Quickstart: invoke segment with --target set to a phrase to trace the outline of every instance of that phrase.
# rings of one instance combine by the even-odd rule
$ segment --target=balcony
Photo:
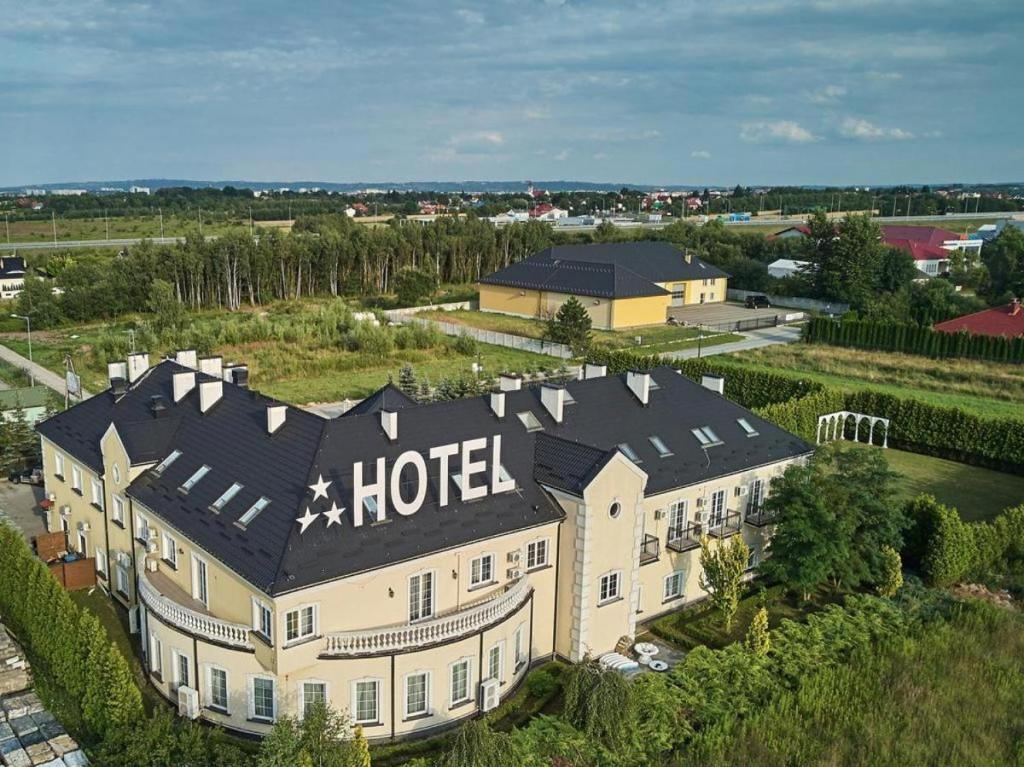
[[[326,635],[326,647],[322,656],[359,656],[401,652],[453,641],[475,633],[488,626],[499,623],[512,614],[523,604],[533,591],[526,578],[520,578],[499,594],[468,605],[460,610],[425,621],[357,631],[334,632]]]
[[[640,554],[640,566],[657,561],[660,555],[660,542],[657,536],[649,534],[645,534],[641,547]]]
[[[202,603],[194,599],[163,573],[145,571],[139,581],[139,597],[149,610],[170,624],[189,634],[221,644],[244,649],[254,649],[249,637],[251,627],[222,620],[212,616]]]
[[[727,511],[726,513],[711,521],[707,526],[707,533],[712,537],[721,539],[729,537],[740,532],[742,521],[739,512],[733,511]]]
[[[773,511],[769,511],[763,507],[748,510],[745,516],[745,522],[751,526],[760,528],[775,523],[777,515]]]
[[[667,540],[667,548],[673,551],[681,553],[699,548],[700,544],[701,530],[700,525],[694,524],[689,524],[682,526],[669,528]]]

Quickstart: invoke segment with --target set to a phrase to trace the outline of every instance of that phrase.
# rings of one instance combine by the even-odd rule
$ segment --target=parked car
[[[43,473],[41,468],[37,467],[35,468],[29,468],[18,471],[11,472],[8,476],[8,480],[16,484],[25,483],[23,484],[43,485]]]
[[[751,295],[746,297],[745,302],[746,308],[756,309],[757,308],[771,308],[771,303],[766,295]]]

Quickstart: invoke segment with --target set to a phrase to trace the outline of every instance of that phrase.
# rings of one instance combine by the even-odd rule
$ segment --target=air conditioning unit
[[[499,682],[497,679],[491,679],[480,683],[480,707],[482,712],[487,712],[497,708],[500,703]]]
[[[706,527],[709,523],[711,515],[709,510],[705,511],[700,511],[697,515],[697,521],[702,527]]]
[[[150,542],[156,542],[158,539],[158,534],[156,530],[151,530],[147,529],[147,540]]]
[[[198,692],[196,689],[184,685],[180,685],[177,690],[178,702],[178,715],[193,720],[198,718],[200,710]]]
[[[60,515],[63,517],[69,517],[71,513],[71,507],[68,505],[64,505],[60,507]]]
[[[118,551],[116,554],[116,561],[119,566],[125,568],[131,568],[131,560],[130,556],[126,553],[122,551]]]
[[[155,558],[147,558],[146,563],[146,570],[149,572],[157,572],[159,569],[159,560]]]
[[[661,509],[657,509],[654,513],[654,519],[657,521],[662,520],[665,516],[665,511]]]
[[[507,569],[507,578],[510,580],[514,580],[519,579],[522,575],[522,571],[519,567],[515,567]]]
[[[706,498],[702,497],[698,497],[696,500],[696,507],[699,509],[703,508],[706,504]]]
[[[128,612],[130,634],[138,634],[140,630],[140,608],[137,606],[132,606]]]
[[[744,486],[737,486],[735,489],[735,497],[743,497],[747,495],[749,490],[747,486],[743,485]]]
[[[157,552],[158,548],[158,543],[156,539],[150,538],[146,543],[146,549],[147,553],[153,553]]]
[[[77,529],[81,532],[89,532],[90,528],[90,523],[85,521],[80,521],[77,525]]]
[[[521,552],[519,549],[508,552],[507,557],[507,561],[509,564],[518,565],[521,560]]]

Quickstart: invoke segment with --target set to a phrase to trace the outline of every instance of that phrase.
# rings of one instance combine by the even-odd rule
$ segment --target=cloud
[[[708,150],[701,149],[697,150],[693,150],[690,154],[690,157],[696,159],[711,159],[711,154]]]
[[[568,149],[563,149],[557,153],[552,158],[557,161],[563,161],[568,159],[570,153]]]
[[[504,136],[501,132],[495,131],[474,131],[459,133],[451,137],[447,143],[451,146],[460,149],[470,150],[473,149],[480,150],[503,145],[505,141]]]
[[[463,8],[456,11],[457,16],[468,25],[477,26],[483,25],[486,20],[484,14],[478,11]]]
[[[813,91],[805,92],[805,96],[810,103],[825,105],[837,103],[841,98],[847,94],[847,89],[840,85],[830,84]]]
[[[816,136],[796,122],[785,120],[780,121],[761,121],[742,124],[740,132],[741,140],[751,143],[806,143],[818,140]]]
[[[848,117],[841,124],[839,130],[840,135],[848,139],[868,141],[885,140],[909,140],[915,137],[913,133],[899,128],[883,128],[865,119]]]

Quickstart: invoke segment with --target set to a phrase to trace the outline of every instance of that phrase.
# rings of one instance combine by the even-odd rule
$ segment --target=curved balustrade
[[[147,608],[171,624],[191,634],[224,644],[252,650],[253,646],[249,638],[250,627],[222,620],[193,610],[183,606],[163,594],[144,576],[139,581],[139,596]]]
[[[366,630],[337,632],[326,635],[326,655],[364,655],[402,651],[427,645],[454,640],[473,633],[512,614],[528,597],[531,590],[526,578],[521,578],[502,593],[468,606],[454,613],[421,622]]]

